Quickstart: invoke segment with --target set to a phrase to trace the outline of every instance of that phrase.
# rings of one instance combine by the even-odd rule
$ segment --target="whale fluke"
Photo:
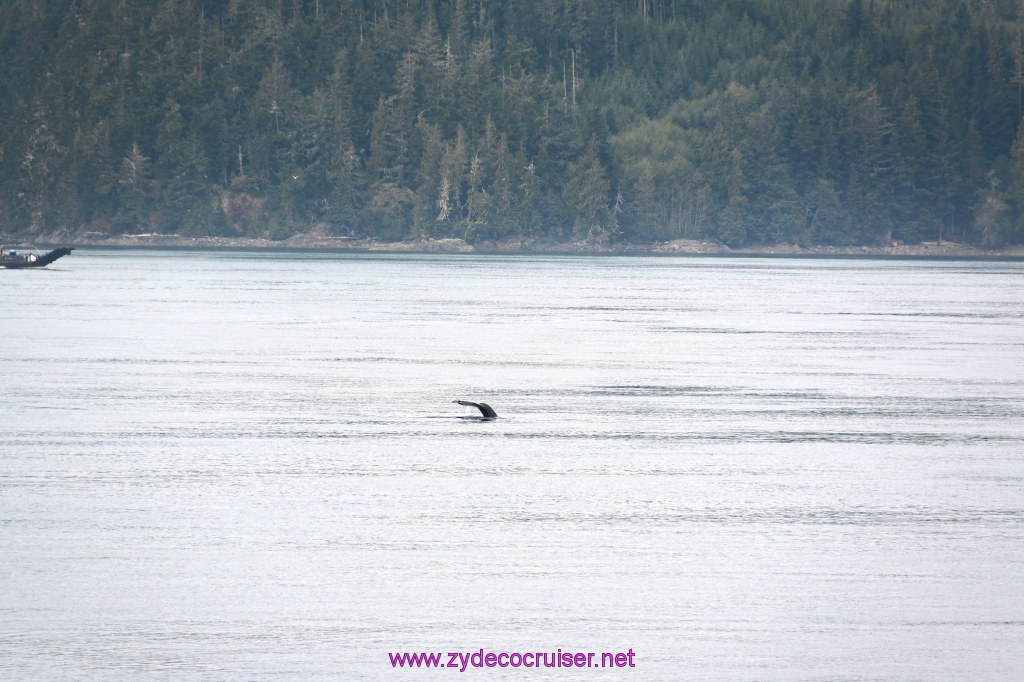
[[[479,403],[462,400],[457,400],[452,402],[465,406],[477,407],[480,411],[485,419],[492,419],[497,417],[496,413],[487,403]]]

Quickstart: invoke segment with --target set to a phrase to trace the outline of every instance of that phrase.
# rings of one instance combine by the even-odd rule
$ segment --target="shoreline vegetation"
[[[677,239],[668,241],[640,242],[576,241],[562,242],[525,237],[471,243],[459,238],[425,239],[396,241],[328,235],[318,230],[279,240],[263,238],[203,236],[193,237],[172,234],[110,234],[93,232],[75,235],[52,234],[26,240],[24,236],[0,234],[0,243],[34,243],[40,246],[68,245],[80,247],[148,248],[341,250],[359,252],[502,254],[678,255],[827,257],[966,258],[1024,259],[1024,245],[1011,245],[996,249],[987,249],[974,245],[947,241],[910,244],[895,242],[887,245],[865,246],[849,246],[778,244],[753,245],[735,248],[710,240]]]
[[[669,0],[427,0],[397,3],[380,0],[171,0],[65,3],[9,0],[0,4],[0,196],[0,230],[44,241],[135,243],[313,246],[400,250],[721,253],[988,253],[1024,241],[1024,5],[1020,0],[957,1]],[[167,235],[159,238],[102,237],[133,234]]]

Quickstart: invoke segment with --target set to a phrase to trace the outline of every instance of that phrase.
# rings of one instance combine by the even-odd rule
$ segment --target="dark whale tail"
[[[496,413],[490,406],[485,403],[479,403],[462,400],[457,400],[452,402],[465,406],[477,407],[480,411],[485,419],[492,419],[497,417]]]

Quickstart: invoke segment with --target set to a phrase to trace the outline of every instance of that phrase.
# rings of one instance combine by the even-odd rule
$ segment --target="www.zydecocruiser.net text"
[[[485,652],[481,649],[475,652],[439,652],[425,653],[389,652],[388,656],[393,668],[409,667],[452,668],[464,673],[468,668],[499,667],[592,668],[635,667],[634,659],[635,653],[631,648],[626,652],[611,653],[579,652],[563,652],[560,648],[555,652]]]

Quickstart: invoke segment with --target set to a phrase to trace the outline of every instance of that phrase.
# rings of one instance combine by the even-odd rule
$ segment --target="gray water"
[[[1024,264],[1017,262],[364,255],[316,253],[79,250],[44,270],[0,273],[0,679],[271,679],[1024,680]],[[635,652],[634,669],[541,668],[393,669],[391,652],[475,652]],[[481,421],[458,398],[490,402],[500,419]]]

